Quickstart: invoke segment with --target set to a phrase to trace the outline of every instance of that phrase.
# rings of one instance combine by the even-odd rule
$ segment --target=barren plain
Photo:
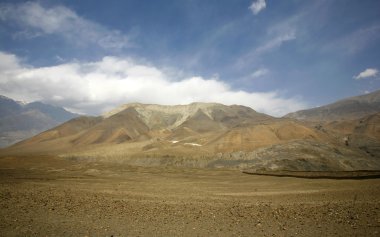
[[[71,161],[60,158],[45,156],[12,157],[0,157],[0,236],[7,236],[380,236],[380,179],[342,180],[262,176],[245,174],[238,170],[216,169],[199,169],[160,167],[141,167],[93,162]]]

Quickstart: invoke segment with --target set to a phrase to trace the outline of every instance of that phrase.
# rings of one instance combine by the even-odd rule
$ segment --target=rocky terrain
[[[194,103],[189,105],[170,106],[135,104],[126,104],[102,116],[94,117],[78,117],[0,151],[0,236],[379,236],[380,232],[380,144],[379,111],[354,118],[314,121],[272,117],[243,106],[208,103]]]
[[[237,170],[209,169],[154,168],[71,161],[47,156],[0,158],[0,236],[7,236],[380,236],[380,184],[378,179],[345,180],[313,179],[261,176],[244,174]]]

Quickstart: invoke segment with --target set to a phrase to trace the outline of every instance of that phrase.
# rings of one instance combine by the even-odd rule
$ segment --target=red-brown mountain
[[[257,112],[250,108],[237,105],[228,106],[214,103],[196,103],[172,106],[139,104],[135,103],[124,105],[100,117],[79,117],[1,151],[2,155],[17,154],[52,154],[73,159],[108,162],[121,162],[133,165],[170,165],[192,167],[226,167],[268,169],[325,170],[379,169],[380,165],[376,148],[378,141],[377,134],[369,152],[354,143],[356,142],[371,139],[367,131],[373,131],[372,124],[377,119],[365,118],[366,128],[350,127],[340,123],[332,124],[324,124],[306,123],[286,118],[276,118]],[[344,139],[351,134],[339,127],[347,127],[347,131],[363,131],[355,141],[352,136],[348,146]],[[355,120],[351,123],[359,123]]]

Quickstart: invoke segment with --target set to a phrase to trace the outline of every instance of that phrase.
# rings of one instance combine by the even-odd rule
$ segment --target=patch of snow
[[[174,141],[169,141],[174,144],[179,142],[180,141],[172,140]]]
[[[201,144],[193,143],[184,143],[184,145],[198,146],[203,146]]]
[[[28,104],[28,102],[23,100],[19,101],[16,101],[19,105],[24,106]]]

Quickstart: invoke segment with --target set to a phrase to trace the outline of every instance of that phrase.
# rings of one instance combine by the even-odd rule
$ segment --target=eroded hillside
[[[260,169],[321,170],[339,170],[376,169],[380,168],[379,155],[379,140],[378,115],[367,116],[359,120],[351,120],[326,123],[308,123],[286,118],[276,118],[257,112],[250,108],[236,105],[229,106],[212,103],[195,103],[188,105],[167,106],[161,105],[126,104],[100,117],[79,117],[2,151],[3,154],[53,154],[73,159],[90,160],[109,162],[120,162],[134,165],[153,166],[174,166],[197,167],[226,167]]]

